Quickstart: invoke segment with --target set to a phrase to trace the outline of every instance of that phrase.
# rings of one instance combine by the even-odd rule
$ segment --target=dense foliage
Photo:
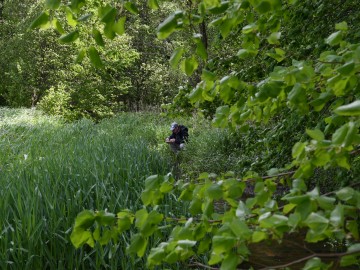
[[[195,266],[234,269],[251,261],[253,247],[265,242],[284,242],[289,236],[299,233],[305,243],[337,241],[343,249],[329,255],[307,249],[309,254],[282,264],[268,266],[263,269],[292,267],[300,263],[304,269],[324,269],[357,266],[360,248],[358,223],[360,203],[357,178],[359,170],[360,120],[359,78],[360,70],[360,46],[358,42],[358,6],[356,1],[346,1],[340,5],[335,1],[236,0],[230,1],[201,0],[188,2],[166,18],[157,28],[157,37],[161,40],[169,40],[183,31],[193,41],[193,47],[180,43],[170,58],[172,68],[178,67],[191,78],[174,100],[177,109],[199,108],[204,116],[213,118],[213,124],[220,128],[228,128],[235,132],[219,138],[214,143],[204,142],[210,157],[203,159],[203,167],[195,165],[196,150],[184,157],[183,180],[174,178],[171,174],[150,176],[145,181],[145,187],[141,195],[142,207],[136,211],[121,210],[116,213],[86,209],[77,216],[70,240],[76,247],[126,243],[128,254],[146,257],[148,268],[185,261]],[[124,32],[125,15],[141,13],[142,1],[124,1],[114,4],[95,1],[100,6],[91,18],[104,27],[92,37],[100,47],[104,37],[112,38]],[[46,0],[46,9],[32,24],[33,28],[43,27],[54,20],[61,20],[64,8],[82,19],[94,1],[72,0],[68,6],[62,5],[60,0]],[[68,43],[84,41],[91,31],[90,20],[79,20],[79,25],[60,36],[60,41]],[[229,153],[228,159],[236,150],[251,154],[249,161],[235,156],[239,167],[228,173],[226,163],[211,151],[225,145],[222,153]],[[182,217],[167,215],[162,207],[164,200],[173,196],[188,207],[188,213]],[[85,48],[88,60],[95,68],[104,71],[107,65],[100,57],[101,50],[93,46]],[[336,190],[324,192],[317,178],[322,178],[328,186],[341,186]],[[156,11],[167,1],[148,0],[147,5]],[[132,234],[130,242],[119,240],[128,233]],[[171,233],[159,236],[163,229],[171,227]],[[284,185],[285,194],[278,193],[280,185]],[[249,187],[253,192],[252,197],[246,198]],[[297,129],[289,133],[292,123]],[[202,168],[218,172],[201,172]],[[331,256],[330,262],[320,260]],[[337,184],[330,185],[330,179]]]

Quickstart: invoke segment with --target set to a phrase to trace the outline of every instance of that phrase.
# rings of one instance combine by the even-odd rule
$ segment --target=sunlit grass
[[[171,169],[171,154],[162,140],[168,133],[169,121],[158,116],[126,114],[94,124],[91,120],[83,120],[73,123],[65,123],[62,119],[45,116],[35,110],[21,109],[13,110],[2,108],[0,112],[0,188],[0,269],[136,269],[138,265],[143,265],[142,261],[129,258],[124,252],[128,239],[127,235],[118,245],[75,250],[69,241],[72,225],[77,214],[84,209],[104,210],[115,212],[125,208],[136,211],[141,206],[140,195],[145,177],[154,174],[167,174]],[[172,207],[172,202],[168,201],[164,204]]]

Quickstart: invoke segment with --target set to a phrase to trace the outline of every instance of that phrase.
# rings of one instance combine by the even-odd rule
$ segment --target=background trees
[[[102,26],[88,15],[106,2],[102,1],[88,1],[88,5],[80,17],[74,10],[64,6],[58,11],[65,15],[51,22],[46,21],[47,15],[41,16],[38,22],[42,31],[32,31],[29,27],[41,12],[42,1],[5,1],[2,5],[2,24],[0,28],[1,38],[0,44],[3,55],[0,61],[2,73],[2,83],[0,87],[1,104],[16,107],[23,106],[28,107],[37,105],[45,111],[51,114],[59,114],[71,120],[84,117],[96,119],[111,116],[115,112],[158,107],[164,102],[168,103],[178,90],[179,85],[186,81],[186,76],[167,67],[167,63],[174,47],[173,43],[156,40],[156,26],[167,13],[176,7],[170,4],[162,13],[156,13],[144,4],[139,6],[144,15],[143,17],[135,16],[126,11],[127,19],[131,26],[124,35],[105,40],[99,32]],[[74,43],[59,42],[55,41],[67,31],[71,33],[74,29],[82,35],[81,39]],[[84,54],[90,54],[92,61],[101,61],[105,64],[103,69],[97,69],[91,66],[90,62]],[[88,21],[88,26],[81,25],[81,21]],[[99,57],[95,48],[102,53]],[[42,25],[41,18],[46,18]],[[68,36],[69,41],[74,37]]]

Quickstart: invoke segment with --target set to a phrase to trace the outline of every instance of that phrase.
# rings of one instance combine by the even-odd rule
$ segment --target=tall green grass
[[[140,195],[145,177],[154,174],[165,174],[172,170],[171,152],[163,142],[164,137],[168,135],[169,121],[158,116],[142,114],[126,114],[95,124],[87,119],[72,123],[65,123],[61,119],[45,116],[35,110],[21,109],[13,110],[1,108],[0,113],[0,260],[0,269],[135,269],[141,267],[144,262],[126,257],[125,248],[129,237],[125,236],[120,244],[92,249],[75,250],[69,241],[72,225],[77,214],[84,209],[102,210],[106,209],[112,213],[126,208],[135,211],[141,207]],[[172,201],[167,201],[164,205],[172,205]]]

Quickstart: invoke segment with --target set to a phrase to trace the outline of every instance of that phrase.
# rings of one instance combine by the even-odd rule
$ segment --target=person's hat
[[[171,125],[170,130],[173,131],[177,126],[178,128],[178,124],[175,122],[174,121]]]

